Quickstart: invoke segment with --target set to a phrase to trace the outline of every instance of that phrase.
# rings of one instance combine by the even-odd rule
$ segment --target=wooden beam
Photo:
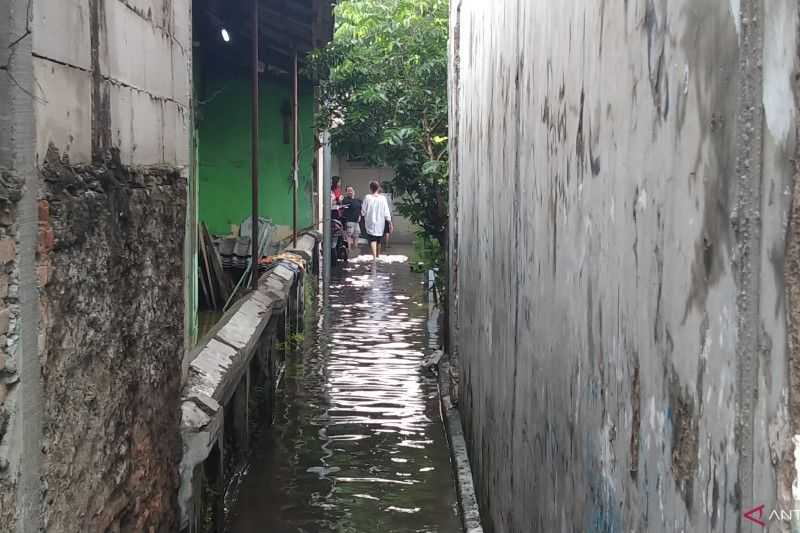
[[[297,248],[297,234],[298,230],[297,221],[297,202],[299,171],[299,93],[298,88],[299,84],[298,61],[298,56],[296,50],[293,55],[292,90],[292,107],[293,129],[293,140],[292,145],[293,159],[292,163],[293,171],[293,199],[292,214],[293,236],[293,247]]]
[[[260,31],[259,18],[259,0],[252,0],[253,10],[252,15],[252,58],[251,127],[251,194],[252,198],[251,221],[251,288],[255,290],[258,286],[260,253],[259,246],[259,167],[260,145],[260,109],[259,104],[260,98],[259,75],[259,35]]]
[[[266,39],[270,40],[276,47],[280,47],[288,53],[286,54],[291,54],[291,49],[298,48],[304,50],[308,50],[313,49],[310,28],[308,33],[300,34],[281,26],[277,21],[273,21],[265,22],[263,20],[261,25],[262,31],[262,36]]]
[[[310,5],[298,5],[297,0],[286,1],[281,5],[282,0],[267,3],[261,2],[259,20],[262,37],[272,42],[274,47],[283,50],[290,59],[293,48],[305,53],[320,45],[315,38],[315,23],[319,17],[323,28],[330,19],[330,0],[316,0]],[[211,27],[223,25],[236,33],[235,37],[242,39],[250,34],[247,22],[250,17],[251,8],[246,10],[237,2],[231,2],[226,8],[224,15],[218,12],[211,5],[201,10],[209,20]],[[324,37],[327,32],[323,30],[319,36]],[[327,37],[326,42],[331,38]]]

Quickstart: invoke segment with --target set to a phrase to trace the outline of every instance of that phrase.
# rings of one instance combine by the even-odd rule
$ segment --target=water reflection
[[[419,366],[427,346],[425,331],[427,318],[421,277],[410,272],[404,256],[387,256],[374,265],[370,256],[362,256],[332,274],[329,307],[307,326],[305,353],[293,359],[287,370],[274,427],[257,447],[252,466],[241,488],[238,504],[232,513],[232,531],[241,532],[458,532],[455,495],[446,444],[438,412],[435,380],[421,373]]]

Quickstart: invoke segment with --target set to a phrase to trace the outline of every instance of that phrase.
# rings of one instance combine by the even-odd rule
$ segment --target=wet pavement
[[[333,272],[327,312],[321,309],[307,322],[303,350],[290,358],[276,403],[274,425],[257,444],[229,520],[232,532],[307,533],[388,533],[425,532],[448,533],[461,531],[457,514],[457,502],[446,439],[440,417],[435,379],[419,367],[429,345],[426,330],[428,307],[421,275],[410,272],[409,265],[398,256],[388,257],[373,268],[371,258],[362,257]]]

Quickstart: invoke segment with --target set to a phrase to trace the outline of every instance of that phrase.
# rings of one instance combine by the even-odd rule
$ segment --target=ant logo
[[[744,518],[762,527],[766,526],[766,522],[762,520],[765,505],[763,504],[744,512]]]

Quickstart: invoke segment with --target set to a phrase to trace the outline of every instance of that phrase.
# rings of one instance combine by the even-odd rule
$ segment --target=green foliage
[[[308,71],[320,83],[321,103],[317,126],[330,128],[333,151],[339,155],[377,165],[389,165],[397,173],[391,185],[399,212],[422,228],[429,237],[437,240],[441,249],[445,247],[447,231],[448,165],[447,134],[447,68],[448,0],[341,0],[336,7],[337,26],[333,43],[311,54]]]
[[[415,237],[413,245],[414,251],[411,263],[412,270],[418,272],[423,272],[439,267],[443,259],[443,250],[441,245],[438,240],[432,238],[424,232],[420,232]]]
[[[437,239],[430,236],[424,232],[418,232],[414,241],[414,251],[411,263],[411,270],[417,272],[423,273],[431,270],[435,270],[435,284],[434,289],[438,303],[446,309],[446,299],[442,297],[446,294],[447,289],[446,282],[446,278],[443,271],[443,266],[446,266],[446,257],[445,250]]]
[[[297,332],[291,334],[284,342],[278,343],[277,347],[280,351],[289,352],[293,352],[299,350],[302,346],[304,340],[304,336],[302,332]]]

